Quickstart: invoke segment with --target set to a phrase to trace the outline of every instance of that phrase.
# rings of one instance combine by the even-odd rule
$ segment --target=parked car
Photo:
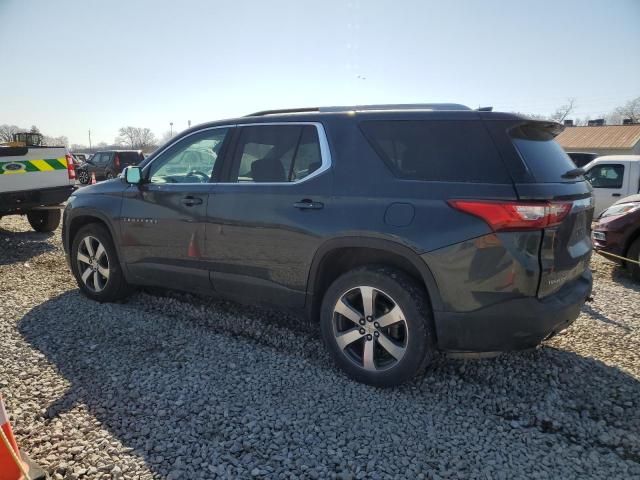
[[[144,160],[143,153],[139,150],[111,150],[97,152],[83,164],[77,168],[77,175],[80,182],[86,184],[90,184],[92,175],[94,173],[97,181],[116,178],[126,166],[137,165]]]
[[[612,155],[599,157],[585,166],[585,177],[591,184],[594,190],[596,215],[600,215],[603,211],[620,199],[640,192],[640,155]]]
[[[632,195],[618,201],[602,213],[594,224],[592,232],[594,247],[605,253],[609,253],[634,260],[640,261],[640,195]],[[622,260],[610,256],[609,258],[625,266],[635,279],[640,281],[640,265]]]
[[[140,166],[126,168],[121,179],[80,189],[69,201],[64,216],[63,242],[68,262],[82,292],[99,303],[123,299],[133,285],[151,285],[216,295],[246,303],[272,305],[302,312],[312,321],[319,321],[324,342],[337,364],[356,380],[376,385],[396,385],[424,370],[438,350],[464,355],[531,348],[573,323],[592,287],[590,226],[593,213],[592,189],[553,137],[564,128],[557,123],[532,120],[512,114],[471,110],[458,104],[412,106],[341,107],[260,112],[240,119],[209,123],[185,131],[158,150]]]
[[[583,167],[590,162],[597,158],[600,154],[589,152],[567,152],[567,154],[575,164],[578,167]]]

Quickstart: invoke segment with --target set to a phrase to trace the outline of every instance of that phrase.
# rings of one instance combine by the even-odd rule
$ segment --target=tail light
[[[71,180],[75,180],[76,178],[75,166],[74,161],[72,155],[67,153],[65,156],[66,158],[67,167],[68,179]]]
[[[115,154],[114,160],[114,164],[116,168],[116,169],[120,169],[120,160],[118,154]]]
[[[483,219],[494,231],[517,230],[532,230],[544,228],[560,224],[571,210],[573,202],[510,202],[463,200],[449,200],[449,204],[456,209]]]

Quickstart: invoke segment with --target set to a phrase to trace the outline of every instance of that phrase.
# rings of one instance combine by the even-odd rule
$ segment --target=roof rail
[[[296,113],[317,112],[321,110],[317,107],[304,107],[302,108],[279,109],[269,110],[265,110],[246,115],[247,117],[258,116],[270,115],[275,114]]]
[[[447,110],[451,111],[458,110],[472,110],[463,104],[447,103],[426,103],[424,104],[387,104],[365,105],[341,106],[315,107],[268,110],[261,111],[247,115],[248,117],[255,116],[260,116],[276,114],[317,112],[338,112],[359,111],[404,110]]]

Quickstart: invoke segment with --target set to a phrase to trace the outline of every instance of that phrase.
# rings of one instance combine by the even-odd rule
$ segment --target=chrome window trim
[[[176,187],[187,185],[227,185],[246,186],[250,185],[261,186],[259,185],[274,186],[298,185],[319,175],[330,169],[332,162],[331,154],[324,126],[320,122],[283,121],[279,122],[256,122],[222,125],[200,129],[182,137],[171,143],[158,153],[152,161],[143,168],[143,173],[172,146],[195,134],[214,129],[270,125],[311,125],[315,127],[318,135],[321,157],[321,164],[320,168],[303,178],[294,182],[240,182],[236,181],[226,182],[212,182],[202,183],[198,182],[194,183],[164,184],[158,183],[153,185],[158,185]]]

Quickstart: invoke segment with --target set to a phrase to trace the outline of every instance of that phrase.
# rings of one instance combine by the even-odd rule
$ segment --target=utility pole
[[[192,127],[191,126],[191,120],[188,120],[188,128]]]
[[[170,136],[173,137],[173,132],[172,134],[173,128],[173,122],[170,122]]]
[[[89,128],[88,132],[89,142],[89,147],[90,153],[92,149],[91,142],[91,132]]]

